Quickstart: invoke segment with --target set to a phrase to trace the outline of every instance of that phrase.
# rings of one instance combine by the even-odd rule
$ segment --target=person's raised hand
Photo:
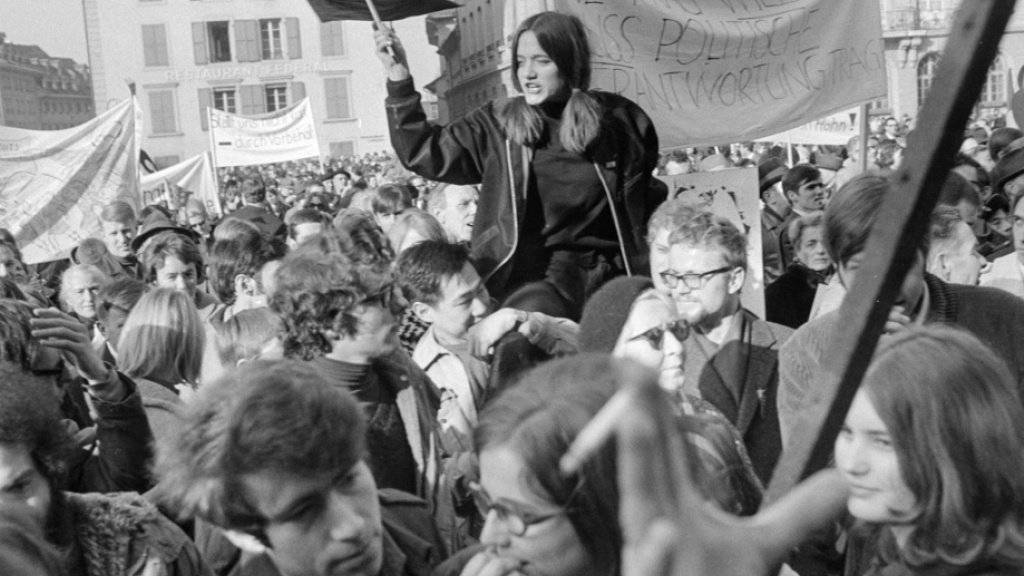
[[[41,308],[34,310],[35,317],[30,320],[31,336],[41,345],[59,350],[65,358],[73,362],[84,377],[95,380],[104,379],[108,370],[93,348],[88,330],[84,325],[73,317],[55,308]]]
[[[387,25],[379,26],[374,25],[374,36],[377,55],[383,65],[390,81],[400,81],[408,79],[410,74],[407,64],[406,54],[400,41],[392,28]]]
[[[501,337],[513,330],[525,320],[526,313],[512,308],[503,308],[492,313],[471,326],[468,332],[467,337],[471,354],[479,358],[489,358],[493,353],[493,348]]]
[[[904,329],[910,325],[913,320],[907,315],[904,306],[897,305],[892,307],[883,330],[883,335],[889,335],[894,334]]]
[[[622,575],[630,576],[766,576],[776,569],[792,548],[836,518],[844,508],[849,489],[837,471],[828,469],[813,476],[778,501],[751,517],[741,518],[729,515],[704,500],[695,487],[686,464],[686,445],[679,429],[674,423],[670,400],[651,377],[619,392],[580,434],[563,461],[563,470],[572,470],[611,435],[616,436],[620,498],[620,520],[624,540]]]

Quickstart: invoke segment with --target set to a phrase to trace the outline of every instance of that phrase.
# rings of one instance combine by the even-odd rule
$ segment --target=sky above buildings
[[[81,63],[88,63],[82,4],[81,0],[0,0],[0,32],[6,33],[7,41],[16,44],[37,44],[51,56],[71,58]]]

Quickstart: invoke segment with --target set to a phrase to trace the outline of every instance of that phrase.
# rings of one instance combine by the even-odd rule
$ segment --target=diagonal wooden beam
[[[823,402],[802,414],[792,448],[783,455],[770,483],[768,501],[775,500],[788,491],[800,480],[829,465],[835,439],[866,369],[903,280],[914,261],[919,241],[925,233],[932,210],[961,143],[964,127],[996,54],[1000,38],[1013,11],[1015,0],[963,0],[956,15],[933,83],[919,115],[915,131],[910,135],[903,165],[893,177],[895,193],[886,198],[866,245],[866,257],[840,309],[842,331],[834,336],[829,356],[823,361],[830,369],[824,381],[812,383]]]

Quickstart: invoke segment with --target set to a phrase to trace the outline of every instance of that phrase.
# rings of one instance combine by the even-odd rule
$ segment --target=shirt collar
[[[450,351],[438,343],[432,326],[430,326],[421,338],[414,350],[412,356],[413,361],[425,371],[426,371],[441,357],[452,354]]]

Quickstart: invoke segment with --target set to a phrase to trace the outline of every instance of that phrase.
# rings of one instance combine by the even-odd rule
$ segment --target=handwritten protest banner
[[[156,202],[169,195],[169,188],[174,187],[190,194],[203,204],[208,215],[218,217],[224,214],[219,200],[216,176],[209,152],[195,156],[151,174],[141,176],[141,192],[142,204],[147,205]]]
[[[255,165],[318,157],[320,152],[312,111],[308,97],[285,109],[267,114],[250,117],[235,115],[209,107],[209,123],[216,165],[222,167]]]
[[[859,129],[856,110],[843,113],[835,114],[805,124],[778,134],[768,137],[756,139],[762,142],[787,142],[800,144],[847,145],[851,138],[859,134]]]
[[[84,238],[98,237],[101,231],[99,214],[104,205],[114,200],[124,200],[135,206],[138,195],[138,108],[133,98],[124,101],[97,118],[77,127],[56,131],[33,131],[0,126],[0,222],[12,232],[21,247],[24,261],[31,264],[68,257],[70,250]]]
[[[534,12],[545,9],[576,14],[586,25],[592,50],[593,87],[621,94],[639,104],[654,120],[662,147],[717,144],[766,137],[886,94],[886,82],[878,0],[546,0],[508,0],[505,12],[505,29],[510,35],[518,23]]]
[[[752,167],[693,173],[658,177],[667,184],[670,198],[680,198],[729,220],[747,235],[747,272],[741,298],[744,307],[761,317],[765,317],[763,260],[762,255],[759,187],[757,169]]]

